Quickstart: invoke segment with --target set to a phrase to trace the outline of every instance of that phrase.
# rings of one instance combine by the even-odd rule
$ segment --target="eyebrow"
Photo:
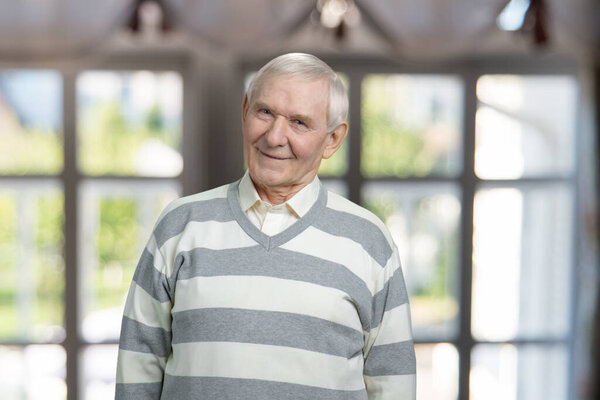
[[[301,114],[297,114],[289,117],[290,119],[295,120],[299,120],[309,126],[313,126],[313,120],[309,116]]]
[[[266,109],[273,112],[278,115],[281,115],[285,117],[290,120],[300,120],[304,122],[306,124],[312,126],[313,122],[313,119],[307,115],[301,114],[293,114],[289,116],[284,115],[280,113],[276,112],[273,111],[272,107],[265,103],[257,100],[252,108],[255,110]]]

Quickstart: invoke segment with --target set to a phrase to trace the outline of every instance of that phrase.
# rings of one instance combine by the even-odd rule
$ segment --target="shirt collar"
[[[250,178],[248,169],[240,181],[238,189],[240,205],[244,213],[254,206],[256,202],[260,202],[261,200]]]
[[[304,187],[284,204],[295,214],[300,218],[301,218],[307,213],[317,200],[320,189],[320,180],[316,175],[312,182]],[[241,180],[238,188],[240,205],[243,211],[246,212],[258,202],[262,202],[249,175],[249,171],[247,170]]]

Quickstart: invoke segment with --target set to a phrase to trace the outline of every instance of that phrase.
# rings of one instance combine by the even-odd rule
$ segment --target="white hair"
[[[330,132],[336,129],[342,122],[346,121],[348,113],[348,99],[346,89],[338,76],[328,65],[318,58],[312,55],[304,53],[289,53],[277,57],[265,64],[254,76],[247,90],[248,103],[251,105],[255,97],[261,90],[265,82],[275,77],[283,75],[292,75],[308,81],[313,81],[326,78],[329,88],[327,118],[327,131]]]

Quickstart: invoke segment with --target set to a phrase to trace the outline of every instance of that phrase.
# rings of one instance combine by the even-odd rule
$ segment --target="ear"
[[[328,159],[337,151],[344,141],[347,135],[348,131],[348,125],[346,120],[339,125],[332,131],[328,133],[328,142],[323,153],[323,158]]]
[[[249,108],[249,104],[247,95],[248,94],[244,95],[242,106],[242,122],[244,122],[247,116]]]

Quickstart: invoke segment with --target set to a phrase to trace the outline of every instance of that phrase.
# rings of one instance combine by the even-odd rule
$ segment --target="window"
[[[576,81],[572,76],[552,75],[515,75],[482,75],[477,81],[477,105],[475,139],[475,173],[480,179],[475,191],[473,220],[474,224],[473,247],[472,312],[471,328],[476,344],[472,351],[470,392],[472,399],[565,399],[574,397],[569,393],[569,370],[573,283],[575,222],[573,216],[576,188],[574,179],[576,132],[575,126],[577,94]]]
[[[577,185],[577,81],[573,69],[558,67],[539,74],[540,66],[516,65],[502,70],[477,64],[424,73],[376,63],[330,62],[343,77],[350,93],[350,134],[338,164],[346,166],[332,173],[326,163],[318,173],[325,185],[370,209],[386,223],[400,251],[410,297],[416,348],[419,398],[425,400],[488,399],[543,400],[572,398],[572,378],[569,366],[572,356],[573,272],[576,261],[574,239],[579,228],[575,218]]]
[[[418,364],[418,392],[423,399],[456,399],[458,394],[459,352],[455,341],[460,335],[460,263],[462,192],[460,184],[457,180],[463,169],[462,162],[464,84],[460,76],[444,74],[368,74],[361,76],[360,123],[360,202],[383,220],[390,230],[401,254],[407,286],[411,299],[411,306]]]
[[[69,397],[89,400],[113,397],[118,339],[124,299],[138,259],[160,211],[181,193],[183,122],[183,77],[180,69],[138,70],[134,67],[125,69],[93,69],[67,73],[57,70],[0,70],[0,134],[3,139],[0,156],[0,321],[0,386],[6,399],[66,399],[68,386]]]
[[[570,398],[569,387],[570,327],[574,229],[575,157],[576,80],[569,75],[421,74],[363,74],[354,75],[361,86],[360,107],[360,132],[352,132],[351,140],[360,140],[360,159],[359,200],[387,223],[401,251],[411,303],[418,364],[419,392],[422,399],[563,399]],[[467,111],[476,108],[475,119]],[[350,186],[356,177],[347,176]]]
[[[65,301],[63,245],[64,197],[61,183],[57,176],[63,169],[62,79],[60,74],[50,70],[0,70],[0,133],[3,143],[0,149],[0,175],[10,175],[14,179],[0,179],[0,302],[0,387],[7,398],[33,398],[66,399],[66,351],[60,344],[66,337],[64,318]],[[26,382],[37,382],[33,386]]]

